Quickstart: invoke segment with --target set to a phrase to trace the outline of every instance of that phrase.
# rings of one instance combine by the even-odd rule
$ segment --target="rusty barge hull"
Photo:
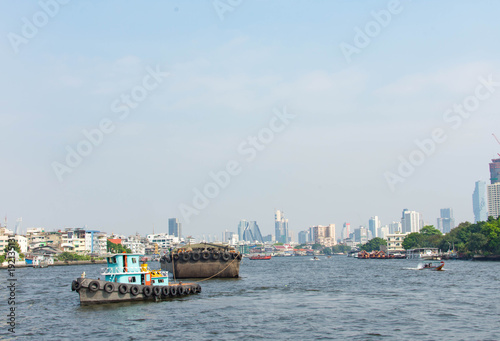
[[[175,279],[194,278],[208,278],[214,276],[213,278],[238,278],[239,276],[240,259],[233,260],[225,261],[224,260],[190,261],[182,263],[180,262],[161,262],[161,269],[166,270],[175,275]]]

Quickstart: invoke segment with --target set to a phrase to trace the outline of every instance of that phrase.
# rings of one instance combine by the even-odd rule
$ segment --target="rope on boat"
[[[199,280],[200,281],[195,281],[195,283],[197,283],[205,281],[210,279],[216,276],[221,273],[229,267],[234,261],[238,260],[238,257],[235,258],[225,267],[221,270],[215,274],[205,279]],[[174,279],[175,281],[175,278]]]

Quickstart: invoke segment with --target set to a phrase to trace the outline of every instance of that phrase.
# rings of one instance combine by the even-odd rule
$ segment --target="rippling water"
[[[361,260],[339,256],[313,261],[308,257],[292,257],[253,261],[244,258],[240,270],[241,279],[211,280],[202,283],[202,294],[156,302],[123,303],[80,307],[77,294],[70,289],[71,281],[85,271],[88,277],[99,277],[100,265],[55,267],[40,269],[17,269],[18,286],[16,294],[17,318],[16,337],[25,340],[103,339],[142,340],[178,339],[183,340],[303,340],[307,339],[396,340],[500,340],[500,263],[484,262],[448,261],[443,272],[413,270],[419,262],[404,260]],[[7,314],[6,271],[1,271],[0,312],[3,317]],[[1,336],[8,336],[6,324],[2,323]],[[159,268],[159,263],[152,263],[150,268]]]

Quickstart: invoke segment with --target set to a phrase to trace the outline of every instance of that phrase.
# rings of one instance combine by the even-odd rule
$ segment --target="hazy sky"
[[[41,226],[49,230],[81,226],[122,234],[167,232],[167,219],[176,216],[183,222],[183,235],[219,234],[225,229],[236,231],[239,219],[256,220],[264,234],[274,233],[274,209],[284,210],[291,230],[297,232],[313,225],[335,223],[338,232],[345,221],[354,228],[367,224],[370,217],[378,214],[383,225],[400,219],[403,208],[422,212],[426,223],[435,224],[441,207],[453,207],[457,223],[473,219],[471,196],[477,179],[489,180],[488,164],[500,149],[491,134],[500,132],[498,113],[500,106],[500,24],[498,19],[499,1],[259,1],[255,0],[185,1],[66,1],[0,1],[0,151],[2,158],[0,212],[8,217],[11,228],[16,218],[23,216],[23,227]],[[414,140],[423,141],[422,153]],[[219,173],[218,185],[212,178]]]

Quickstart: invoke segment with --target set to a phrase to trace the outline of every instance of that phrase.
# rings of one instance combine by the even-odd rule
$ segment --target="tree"
[[[327,247],[326,246],[323,250],[323,254],[327,255],[331,255],[332,253],[332,249]]]
[[[405,250],[411,249],[418,248],[422,247],[422,236],[420,233],[414,232],[409,234],[408,234],[403,241],[402,245]]]
[[[473,253],[478,253],[488,242],[488,238],[483,235],[484,234],[478,233],[472,233],[470,237],[468,243],[467,241],[467,246],[468,250],[473,251],[475,252]]]
[[[432,225],[425,225],[420,231],[421,234],[425,236],[438,235],[442,235],[442,233]]]
[[[387,241],[381,238],[378,237],[371,239],[369,242],[361,246],[360,249],[363,250],[368,251],[366,252],[376,251],[380,250],[380,246],[383,245],[387,245]]]
[[[323,248],[324,247],[320,244],[317,243],[313,244],[311,248],[314,250],[318,250]]]

